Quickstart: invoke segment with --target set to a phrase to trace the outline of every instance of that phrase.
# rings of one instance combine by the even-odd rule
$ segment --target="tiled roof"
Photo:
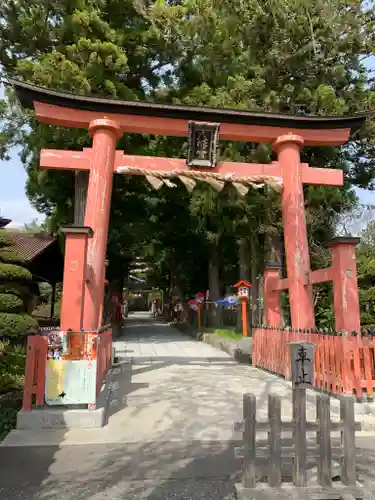
[[[37,233],[39,234],[16,232],[11,232],[7,231],[13,240],[13,244],[14,248],[25,261],[29,262],[33,260],[45,250],[49,246],[57,240],[46,233]]]
[[[8,225],[11,221],[11,219],[4,218],[0,216],[0,228],[2,228]]]

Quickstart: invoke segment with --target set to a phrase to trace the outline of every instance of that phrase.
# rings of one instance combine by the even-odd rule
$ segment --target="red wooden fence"
[[[66,359],[89,359],[96,360],[97,364],[96,379],[96,393],[98,396],[106,376],[111,366],[112,358],[112,328],[108,325],[98,330],[92,331],[76,332],[68,331],[72,348],[70,354],[66,356]],[[46,365],[47,359],[48,342],[47,335],[36,335],[28,337],[23,402],[23,410],[27,411],[31,411],[33,403],[33,399],[35,394],[35,405],[42,406],[45,402]],[[94,346],[92,347],[92,341],[94,341]]]
[[[98,331],[97,344],[97,367],[96,390],[96,394],[98,395],[101,389],[106,376],[111,366],[112,358],[112,328],[108,326],[104,327]]]
[[[290,348],[286,345],[290,342],[301,341],[312,342],[315,346],[315,366],[314,387],[336,394],[355,394],[358,399],[367,398],[373,398],[375,383],[375,338],[366,336],[346,336],[331,335],[324,333],[305,333],[298,331],[267,328],[254,328],[253,333],[253,365],[283,376],[287,379],[291,378]]]
[[[36,405],[43,405],[44,403],[46,368],[47,352],[47,336],[36,335],[34,336],[29,336],[27,343],[27,352],[23,400],[23,410],[30,411],[32,406],[34,394]]]

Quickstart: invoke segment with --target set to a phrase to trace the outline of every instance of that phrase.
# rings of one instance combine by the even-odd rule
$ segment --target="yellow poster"
[[[46,399],[59,399],[59,397],[64,391],[65,365],[63,360],[59,360],[47,359],[47,375],[46,379],[47,385],[47,390]]]

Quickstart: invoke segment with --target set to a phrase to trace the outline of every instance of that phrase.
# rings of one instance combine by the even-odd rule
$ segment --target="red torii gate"
[[[270,164],[255,164],[223,162],[212,168],[199,171],[242,177],[256,176],[259,180],[270,176],[283,178],[282,211],[288,280],[279,280],[279,271],[270,266],[265,270],[265,309],[267,322],[276,325],[280,323],[279,290],[289,289],[292,326],[296,328],[313,328],[315,323],[312,296],[312,284],[333,279],[335,284],[335,310],[338,328],[359,330],[359,313],[355,255],[355,242],[347,240],[335,245],[333,266],[329,270],[311,271],[304,208],[303,184],[329,185],[338,186],[343,185],[343,172],[339,170],[312,168],[300,162],[300,151],[303,146],[338,146],[348,141],[351,132],[361,127],[367,118],[364,114],[351,117],[305,117],[243,111],[153,104],[142,102],[128,102],[86,97],[52,91],[16,81],[11,81],[23,106],[34,110],[39,122],[62,126],[88,129],[93,138],[92,148],[85,149],[81,152],[69,151],[42,150],[40,164],[42,168],[66,169],[90,172],[84,222],[84,227],[71,226],[63,230],[67,233],[61,318],[61,329],[88,330],[100,327],[105,275],[105,262],[113,173],[121,173],[121,167],[131,167],[152,173],[162,171],[168,174],[178,171],[191,171],[185,160],[168,158],[125,155],[122,151],[116,151],[116,142],[123,133],[136,133],[177,136],[187,136],[189,120],[220,123],[220,138],[224,140],[262,142],[272,143],[279,160]]]

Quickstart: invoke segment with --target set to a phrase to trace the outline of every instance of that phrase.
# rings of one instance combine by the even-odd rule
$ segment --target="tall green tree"
[[[359,292],[361,311],[361,325],[365,327],[368,326],[375,327],[375,222],[370,222],[361,235],[361,242],[358,249],[358,270]]]
[[[294,0],[262,2],[251,0],[233,2],[229,0],[134,1],[128,0],[62,0],[52,3],[46,0],[5,0],[0,7],[0,61],[7,75],[41,85],[83,94],[124,99],[140,99],[305,114],[331,114],[356,113],[373,107],[374,97],[373,83],[363,61],[374,51],[372,1],[366,10],[359,0]],[[110,263],[120,251],[145,249],[153,246],[155,266],[165,275],[170,272],[172,257],[184,263],[187,242],[198,241],[189,259],[209,262],[213,241],[220,245],[223,268],[229,265],[233,252],[225,250],[249,231],[258,263],[263,259],[263,237],[257,233],[258,218],[249,218],[249,212],[258,212],[261,198],[250,196],[241,201],[235,195],[223,204],[223,197],[199,185],[192,199],[182,194],[182,187],[153,194],[136,179],[117,179],[113,198],[109,247]],[[10,92],[0,111],[4,125],[0,141],[0,152],[5,157],[11,145],[21,145],[22,158],[28,173],[27,193],[35,207],[59,223],[72,221],[73,178],[70,173],[41,171],[38,166],[40,148],[82,149],[92,143],[87,132],[37,124],[31,115],[21,117]],[[374,178],[374,128],[370,121],[365,130],[355,136],[347,148],[304,148],[302,159],[312,165],[345,169],[346,183],[343,189],[306,187],[306,204],[311,244],[317,248],[332,235],[337,214],[350,207],[354,200],[350,185],[371,186]],[[180,139],[127,135],[118,144],[129,153],[182,157],[185,153],[186,143]],[[226,160],[271,161],[271,148],[253,144],[223,144],[220,156]],[[184,222],[184,231],[177,231],[178,222],[166,224],[163,209],[164,203],[170,213],[178,213]],[[277,226],[280,215],[275,203],[276,221],[261,221],[266,228],[264,235]],[[234,213],[234,224],[222,224],[227,213]],[[155,219],[143,217],[152,210]],[[219,273],[215,271],[216,289]]]

